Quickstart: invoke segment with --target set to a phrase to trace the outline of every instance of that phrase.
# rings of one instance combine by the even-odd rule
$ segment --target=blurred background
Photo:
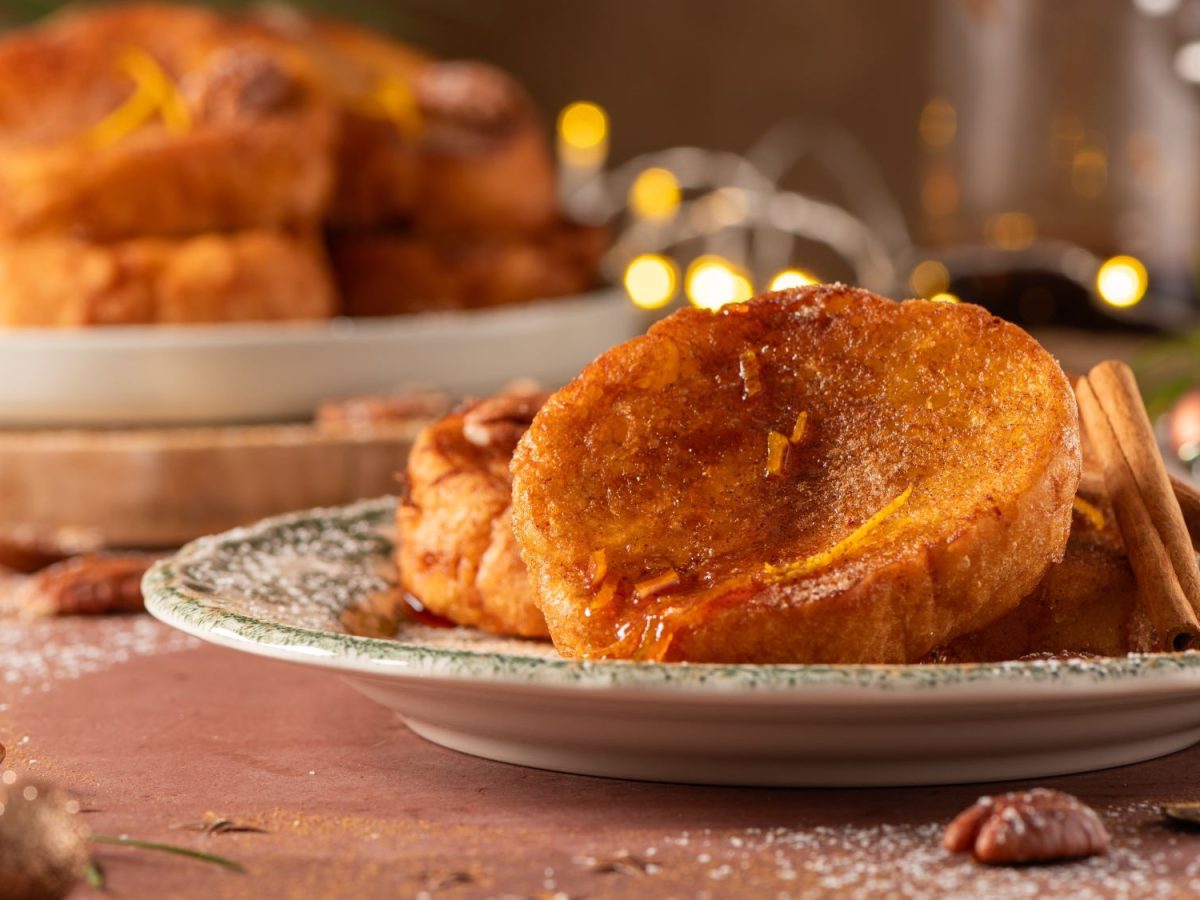
[[[564,207],[574,218],[611,224],[616,238],[603,270],[643,308],[666,311],[680,304],[718,305],[776,284],[840,279],[891,294],[977,301],[1055,342],[1058,329],[1077,333],[1054,347],[1068,366],[1108,355],[1138,355],[1151,404],[1163,410],[1200,378],[1192,327],[1197,323],[1200,199],[1200,1],[1185,0],[911,0],[905,3],[762,0],[737,5],[713,0],[613,0],[593,4],[522,0],[500,4],[451,0],[306,2],[297,6],[352,18],[445,56],[481,58],[506,68],[525,84],[557,138]],[[48,1],[6,2],[0,5],[6,26],[24,24],[62,6]]]
[[[406,2],[304,2],[299,7],[348,16],[445,56],[482,58],[508,69],[523,81],[548,118],[579,99],[597,104],[608,116],[604,165],[610,169],[643,153],[681,146],[748,153],[767,139],[778,185],[847,209],[863,220],[902,271],[892,279],[913,294],[947,292],[970,296],[1025,324],[1180,328],[1191,322],[1196,313],[1196,234],[1200,208],[1197,89],[1200,78],[1200,4],[1179,0],[928,0],[894,4],[860,0],[839,3],[760,0],[747,5],[705,0],[614,1],[598,4],[521,0],[500,4],[446,0]],[[864,280],[854,263],[820,241],[801,240],[786,262],[823,279]],[[1101,259],[1129,255],[1135,261],[1109,271],[1107,297],[1090,282],[1087,259],[1068,254],[1060,242],[1084,248]],[[41,0],[1,3],[5,25],[24,24],[66,5]],[[936,250],[948,272],[931,266],[909,278],[921,255],[915,248]]]
[[[1112,323],[1174,329],[1190,322],[1196,311],[1196,234],[1200,208],[1197,85],[1200,73],[1200,4],[1177,0],[932,0],[896,4],[859,0],[838,3],[767,0],[735,5],[711,0],[621,0],[592,4],[523,0],[498,4],[452,0],[406,2],[300,2],[370,24],[443,55],[483,58],[507,68],[523,81],[548,118],[575,100],[590,100],[608,113],[608,168],[647,152],[681,145],[746,153],[776,128],[776,154],[801,157],[780,176],[780,185],[845,207],[864,218],[892,253],[906,250],[882,208],[894,205],[913,245],[945,251],[952,284],[943,285],[935,268],[911,286],[916,294],[939,286],[995,306],[1012,318],[1036,325],[1058,322],[1104,327]],[[1070,284],[1081,260],[1053,252],[1061,240],[1101,256],[1132,255],[1147,268],[1149,295],[1130,305],[1141,281],[1140,267],[1120,268],[1109,278],[1112,303],[1097,311],[1085,285]],[[849,262],[821,245],[798,249],[791,262],[823,279],[856,277]],[[6,0],[2,16],[8,26],[28,22],[62,6],[51,2]],[[846,157],[849,144],[865,163],[858,172]],[[778,135],[779,125],[792,125],[796,134]]]

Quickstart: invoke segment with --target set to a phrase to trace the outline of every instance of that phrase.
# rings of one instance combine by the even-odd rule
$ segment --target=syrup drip
[[[417,597],[406,591],[403,595],[403,599],[406,606],[408,615],[417,623],[436,628],[454,628],[458,626],[449,619],[429,611]]]

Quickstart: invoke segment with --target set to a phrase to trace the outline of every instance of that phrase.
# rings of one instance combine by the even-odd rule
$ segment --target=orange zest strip
[[[786,452],[789,445],[788,438],[779,432],[769,431],[767,439],[767,457],[765,471],[768,476],[778,474],[782,471]]]
[[[155,59],[143,50],[129,50],[120,57],[117,64],[119,69],[134,81],[134,91],[126,101],[89,130],[87,134],[88,144],[100,149],[115,144],[144,125],[157,114],[161,116],[165,128],[173,135],[184,135],[191,127],[190,114],[176,87]]]
[[[351,101],[352,106],[361,114],[370,118],[386,120],[394,123],[401,133],[409,135],[419,134],[422,125],[421,116],[415,94],[409,84],[404,80],[394,75],[386,75],[381,77],[370,92]]]
[[[748,349],[740,353],[739,364],[739,371],[744,385],[743,398],[749,398],[759,393],[762,389],[762,384],[758,359],[754,350]]]
[[[608,571],[606,551],[602,548],[593,552],[590,558],[589,565],[589,585],[592,590],[596,590],[605,581]]]
[[[618,580],[614,577],[609,577],[604,579],[597,594],[591,601],[588,606],[589,611],[599,611],[605,608],[611,604],[615,596],[618,585]]]
[[[899,495],[864,522],[849,535],[828,549],[800,561],[778,565],[766,564],[763,571],[771,578],[777,581],[800,576],[806,574],[833,562],[862,541],[866,536],[907,502],[914,488],[911,484]]]
[[[790,443],[797,444],[803,440],[807,431],[807,427],[808,415],[806,411],[802,411],[798,415],[790,437]]]
[[[680,584],[680,577],[674,569],[668,569],[667,571],[634,584],[634,596],[639,599],[646,599],[662,593]]]
[[[1088,520],[1096,531],[1101,531],[1105,528],[1106,522],[1106,518],[1101,510],[1093,504],[1083,498],[1076,496],[1073,501],[1073,510]]]

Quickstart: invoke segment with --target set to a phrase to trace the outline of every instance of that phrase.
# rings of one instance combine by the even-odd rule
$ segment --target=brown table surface
[[[976,786],[876,790],[795,790],[718,788],[624,782],[537,771],[471,758],[426,743],[335,676],[203,645],[141,615],[0,625],[0,739],[10,751],[4,767],[66,785],[80,798],[94,830],[179,843],[232,857],[247,866],[244,875],[177,857],[107,846],[96,849],[112,897],[659,897],[957,896],[962,897],[1194,896],[1200,893],[1200,835],[1165,828],[1157,805],[1164,800],[1200,800],[1200,748],[1136,766],[1041,782],[1073,792],[1103,813],[1115,840],[1108,857],[1041,868],[989,869],[938,849],[943,824],[986,789]],[[199,820],[208,812],[260,826],[268,832],[204,835],[170,826]],[[105,896],[82,887],[75,897]]]

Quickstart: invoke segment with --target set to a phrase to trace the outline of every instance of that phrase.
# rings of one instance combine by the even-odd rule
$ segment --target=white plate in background
[[[42,329],[0,331],[0,427],[46,427],[225,424],[306,419],[326,399],[388,390],[406,384],[430,385],[457,394],[489,393],[516,377],[531,377],[548,386],[563,384],[599,353],[641,331],[647,322],[617,289],[608,289],[584,295],[486,310],[311,323],[278,323],[245,325],[108,327],[76,330]]]

